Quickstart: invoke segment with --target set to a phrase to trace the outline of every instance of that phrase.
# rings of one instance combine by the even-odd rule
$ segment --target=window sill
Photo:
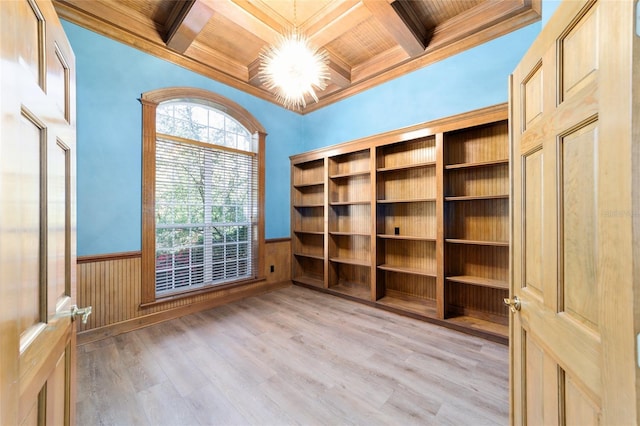
[[[200,295],[241,287],[252,284],[266,282],[266,277],[257,277],[255,278],[227,283],[215,286],[209,286],[202,288],[175,293],[165,296],[156,298],[156,300],[151,302],[141,303],[138,308],[147,308],[164,304]]]

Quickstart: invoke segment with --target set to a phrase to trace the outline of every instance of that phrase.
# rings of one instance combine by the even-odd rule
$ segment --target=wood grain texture
[[[329,163],[329,177],[334,177],[342,175],[347,175],[360,172],[370,172],[370,161],[369,163],[370,153],[369,149],[353,152],[352,152],[337,156],[331,157]]]
[[[446,165],[451,165],[469,163],[477,163],[494,160],[503,160],[508,159],[508,126],[506,121],[496,124],[490,124],[448,133],[445,139],[445,156],[444,160]]]
[[[381,306],[427,319],[441,319],[443,323],[487,332],[490,337],[506,340],[506,309],[501,305],[508,282],[509,198],[508,129],[504,106],[495,106],[436,121],[317,150],[291,157],[292,189],[293,281],[302,285],[322,289],[360,301],[379,302]],[[325,270],[321,273],[320,266],[323,261]]]
[[[265,269],[264,274],[266,277],[268,283],[274,283],[288,281],[291,279],[291,239],[283,239],[278,241],[268,240],[265,245]],[[273,265],[275,271],[271,272],[271,267]]]
[[[640,417],[636,339],[638,331],[638,182],[638,151],[633,142],[638,139],[638,93],[637,88],[639,42],[635,16],[637,4],[632,2],[577,1],[561,3],[512,75],[513,209],[513,278],[512,295],[522,299],[522,310],[512,320],[513,424],[526,424],[529,418],[545,423],[588,424],[637,424]],[[522,111],[528,103],[522,97],[522,84],[539,67],[545,79],[542,89],[542,115],[525,126]],[[523,281],[530,276],[523,252],[531,247],[526,240],[531,237],[539,244],[543,267],[530,275],[541,283],[534,291]],[[543,365],[528,363],[527,346],[534,339],[544,357]],[[541,152],[535,174],[524,168],[524,161],[537,151]],[[526,387],[530,375],[539,382],[538,386]],[[535,216],[530,221],[528,205],[531,200]],[[602,32],[608,25],[617,28],[614,33]]]
[[[222,96],[200,88],[182,87],[168,87],[144,92],[140,99],[142,106],[142,137],[143,141],[142,170],[142,239],[141,243],[142,255],[141,302],[146,304],[156,302],[156,219],[155,215],[156,159],[156,108],[161,102],[178,99],[198,100],[219,106],[227,114],[240,123],[251,135],[257,146],[257,185],[255,185],[257,202],[257,217],[252,223],[255,233],[252,250],[255,254],[252,260],[253,279],[261,279],[265,270],[265,170],[265,151],[266,133],[264,128],[256,118],[240,105]]]
[[[2,58],[0,77],[2,136],[0,144],[0,296],[0,425],[62,423],[71,419],[75,384],[72,379],[69,360],[75,355],[75,347],[70,345],[76,330],[67,312],[75,302],[75,285],[76,231],[76,124],[75,57],[53,6],[49,0],[23,0],[0,3],[0,54]]]
[[[287,28],[295,27],[310,36],[313,47],[326,49],[330,54],[331,81],[327,88],[319,92],[320,102],[308,104],[302,113],[310,112],[478,45],[534,22],[540,18],[541,0],[517,0],[500,2],[472,1],[415,1],[407,2],[336,0],[298,2],[296,9],[289,1],[274,2],[237,0],[189,1],[194,6],[183,14],[173,0],[144,0],[115,2],[72,0],[55,0],[58,14],[68,21],[261,98],[277,103],[275,98],[256,77],[256,62],[261,48],[266,45],[273,45]]]
[[[289,287],[258,297],[254,297],[111,338],[80,346],[78,364],[79,399],[77,404],[78,424],[264,424],[265,420],[277,424],[507,424],[507,347],[415,320],[297,287]]]
[[[270,289],[275,283],[288,282],[291,272],[290,240],[266,244],[266,262],[264,274],[267,278],[266,281],[245,285],[235,289],[226,289],[179,298],[163,303],[141,308],[141,257],[113,258],[106,254],[104,260],[96,259],[92,262],[84,262],[77,265],[78,306],[93,306],[93,312],[86,325],[78,324],[79,338],[82,341],[92,340],[104,335],[111,335],[110,327],[118,333],[180,315],[181,309],[187,309],[198,304],[205,306],[219,299],[221,303],[231,297],[241,297]],[[270,265],[274,265],[274,273],[270,272]],[[164,316],[160,315],[164,312],[172,312]]]

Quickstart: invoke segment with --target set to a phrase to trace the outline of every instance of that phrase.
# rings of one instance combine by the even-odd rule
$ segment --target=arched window
[[[143,304],[181,293],[236,285],[257,280],[263,271],[264,219],[264,142],[266,134],[262,126],[241,107],[233,102],[207,91],[189,88],[171,88],[144,93],[141,99],[143,106],[143,225],[142,252],[143,274]]]

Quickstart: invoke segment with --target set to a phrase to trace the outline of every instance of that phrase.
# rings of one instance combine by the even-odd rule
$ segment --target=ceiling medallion
[[[280,36],[276,45],[269,45],[262,50],[259,55],[261,62],[259,68],[259,75],[262,82],[268,89],[274,93],[278,101],[286,108],[294,110],[300,110],[307,106],[305,96],[310,96],[318,103],[317,90],[322,90],[326,88],[329,77],[329,70],[328,66],[329,56],[327,51],[314,48],[310,45],[308,38],[297,31],[296,27],[287,34]]]

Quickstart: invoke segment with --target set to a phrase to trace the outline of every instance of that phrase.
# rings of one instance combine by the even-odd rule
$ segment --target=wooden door
[[[0,425],[43,424],[59,425],[73,423],[74,403],[75,328],[69,314],[75,295],[76,236],[75,231],[75,59],[50,0],[0,1],[0,46],[1,50],[0,87],[1,96],[0,165]]]
[[[512,294],[520,299],[520,310],[512,315],[510,333],[512,423],[533,425],[572,424],[630,425],[638,422],[637,369],[635,362],[634,294],[637,305],[639,242],[638,227],[640,223],[638,117],[639,96],[631,81],[638,76],[638,35],[634,34],[635,1],[567,1],[562,3],[514,72],[511,79],[512,171]]]

